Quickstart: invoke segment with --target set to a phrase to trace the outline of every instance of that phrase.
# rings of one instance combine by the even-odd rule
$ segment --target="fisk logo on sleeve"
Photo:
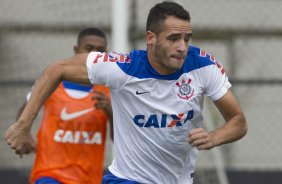
[[[113,52],[109,53],[97,53],[95,59],[93,61],[94,64],[98,62],[114,62],[125,63],[129,63],[131,62],[130,58],[128,54],[124,54]]]
[[[220,70],[223,75],[225,72],[225,71],[223,67],[220,62],[216,60],[215,56],[212,55],[203,50],[201,50],[200,53],[200,57],[209,57],[210,61],[214,62],[216,65]]]

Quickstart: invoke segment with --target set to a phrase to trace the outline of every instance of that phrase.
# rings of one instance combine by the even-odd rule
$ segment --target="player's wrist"
[[[210,135],[211,148],[219,146],[222,144],[221,141],[221,140],[218,135],[217,132],[218,131],[213,131],[209,133]]]
[[[32,129],[31,128],[32,124],[31,123],[27,123],[29,122],[22,119],[18,119],[16,123],[17,127],[23,131],[28,132]]]

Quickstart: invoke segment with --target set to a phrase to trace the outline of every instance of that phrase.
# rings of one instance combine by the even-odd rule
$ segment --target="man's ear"
[[[156,41],[156,34],[150,31],[147,31],[146,33],[146,37],[147,45],[150,46],[154,45]]]

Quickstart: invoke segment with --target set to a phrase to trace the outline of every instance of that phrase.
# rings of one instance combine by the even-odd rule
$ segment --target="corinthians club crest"
[[[194,95],[194,90],[190,85],[190,84],[192,80],[190,79],[184,78],[180,81],[182,82],[176,82],[176,85],[179,89],[177,94],[181,99],[188,100]]]

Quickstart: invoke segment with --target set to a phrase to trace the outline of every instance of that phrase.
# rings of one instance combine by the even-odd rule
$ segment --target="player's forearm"
[[[16,115],[16,122],[18,120],[23,111],[25,107],[27,102],[24,102],[20,107],[18,110],[17,114]]]
[[[62,77],[61,78],[62,74],[59,68],[58,68],[54,65],[50,65],[50,66],[46,68],[42,74],[33,87],[32,92],[30,98],[27,103],[26,106],[17,121],[22,127],[22,128],[29,129],[31,128],[32,124],[38,113],[41,107],[46,100],[52,93],[56,88],[60,82]]]
[[[247,125],[245,117],[243,113],[239,113],[235,115],[232,118],[220,128],[215,130],[210,133],[212,135],[215,146],[217,146],[228,143],[233,142],[245,136],[247,132]]]

